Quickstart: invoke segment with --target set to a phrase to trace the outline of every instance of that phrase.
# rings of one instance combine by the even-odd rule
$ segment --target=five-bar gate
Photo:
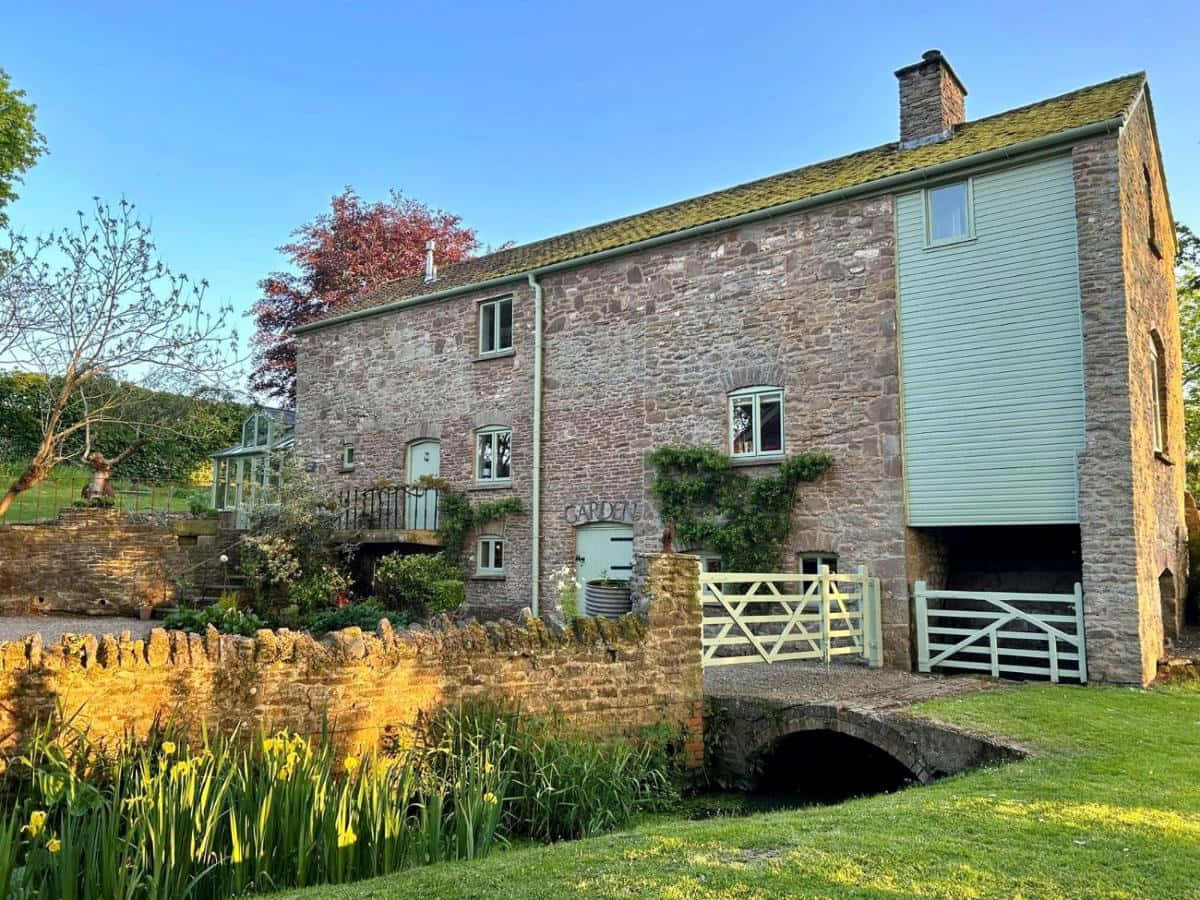
[[[844,656],[865,658],[873,666],[882,666],[879,580],[868,575],[865,567],[852,574],[831,573],[826,565],[821,567],[819,574],[700,573],[700,598],[703,612],[702,625],[703,666],[711,666],[796,660],[825,660]]]

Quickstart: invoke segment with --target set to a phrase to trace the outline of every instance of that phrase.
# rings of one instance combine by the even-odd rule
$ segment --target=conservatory
[[[294,437],[294,412],[275,409],[259,409],[247,417],[243,425],[240,443],[212,455],[213,467],[212,506],[223,513],[229,514],[236,528],[248,528],[253,510],[274,501],[279,487],[284,456],[292,449]]]

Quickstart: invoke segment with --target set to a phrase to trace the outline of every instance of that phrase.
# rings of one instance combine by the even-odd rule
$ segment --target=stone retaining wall
[[[593,733],[623,733],[664,721],[684,726],[688,734],[686,749],[691,766],[702,764],[701,677],[697,566],[694,556],[674,555],[653,557],[649,564],[650,605],[647,615],[615,621],[587,620],[562,633],[533,618],[522,626],[492,623],[394,631],[385,622],[373,635],[352,627],[318,642],[295,632],[260,630],[254,638],[155,630],[145,642],[107,636],[68,637],[46,648],[40,637],[0,645],[0,733],[10,741],[59,709],[99,739],[144,732],[157,718],[175,718],[191,727],[281,727],[312,735],[328,724],[347,746],[403,741],[418,714],[471,698],[489,698],[514,703],[532,714],[560,713],[573,725]]]
[[[0,526],[0,614],[22,614],[31,610],[107,616],[132,611],[143,605],[157,606],[168,602],[175,596],[170,576],[184,565],[176,535],[161,525],[130,522],[121,509],[62,509],[56,521]]]

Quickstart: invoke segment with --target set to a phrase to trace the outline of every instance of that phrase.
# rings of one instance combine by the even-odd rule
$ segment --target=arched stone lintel
[[[922,756],[914,742],[882,719],[845,709],[805,707],[782,711],[763,723],[768,726],[763,734],[757,736],[757,755],[761,761],[779,740],[799,733],[821,731],[830,731],[858,739],[886,753],[907,769],[922,784],[932,782],[935,770]]]
[[[721,374],[722,385],[727,393],[746,388],[758,386],[782,388],[784,376],[782,368],[778,363],[760,363],[735,367]]]

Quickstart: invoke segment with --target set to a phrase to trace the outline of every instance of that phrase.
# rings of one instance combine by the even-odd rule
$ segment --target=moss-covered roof
[[[361,296],[355,303],[330,314],[338,315],[513,275],[699,226],[938,165],[1125,116],[1145,81],[1144,73],[1136,73],[955,127],[953,136],[944,141],[904,150],[891,143],[604,223],[467,260],[441,270],[434,284],[427,284],[421,276],[395,280]]]

